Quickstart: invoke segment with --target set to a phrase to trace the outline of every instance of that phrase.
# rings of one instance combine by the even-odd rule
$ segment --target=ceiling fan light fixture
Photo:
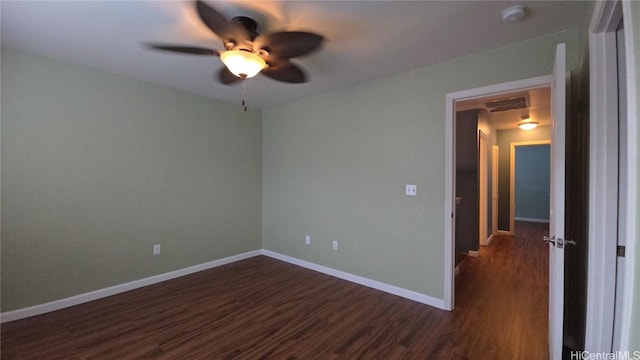
[[[220,56],[221,60],[229,70],[233,74],[241,78],[250,78],[256,75],[267,66],[265,60],[258,55],[252,52],[243,50],[229,50],[224,52]]]

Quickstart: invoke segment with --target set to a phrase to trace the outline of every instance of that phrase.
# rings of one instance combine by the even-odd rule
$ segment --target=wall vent
[[[513,97],[501,99],[493,100],[489,101],[485,103],[486,108],[491,112],[495,112],[511,110],[520,109],[524,109],[528,108],[530,104],[528,94],[523,96]]]

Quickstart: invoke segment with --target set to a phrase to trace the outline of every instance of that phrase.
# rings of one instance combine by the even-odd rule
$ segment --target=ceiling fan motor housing
[[[250,36],[250,40],[253,41],[260,35],[257,31],[257,22],[253,19],[248,17],[242,16],[236,16],[231,19],[231,23],[244,29],[245,29]]]

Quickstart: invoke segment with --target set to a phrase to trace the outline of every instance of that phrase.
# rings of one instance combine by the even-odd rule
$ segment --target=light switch
[[[416,196],[417,194],[417,186],[413,184],[407,184],[405,194],[408,196]]]

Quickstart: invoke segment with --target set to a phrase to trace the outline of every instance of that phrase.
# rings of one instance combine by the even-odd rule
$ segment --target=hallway
[[[542,240],[543,236],[548,234],[548,224],[540,223],[516,222],[516,236],[501,235],[495,236],[489,246],[481,247],[479,258],[466,257],[456,278],[456,308],[454,312],[454,328],[462,330],[456,334],[464,338],[464,354],[473,354],[484,359],[541,359],[547,357],[548,349],[547,333],[548,329],[548,247]]]

